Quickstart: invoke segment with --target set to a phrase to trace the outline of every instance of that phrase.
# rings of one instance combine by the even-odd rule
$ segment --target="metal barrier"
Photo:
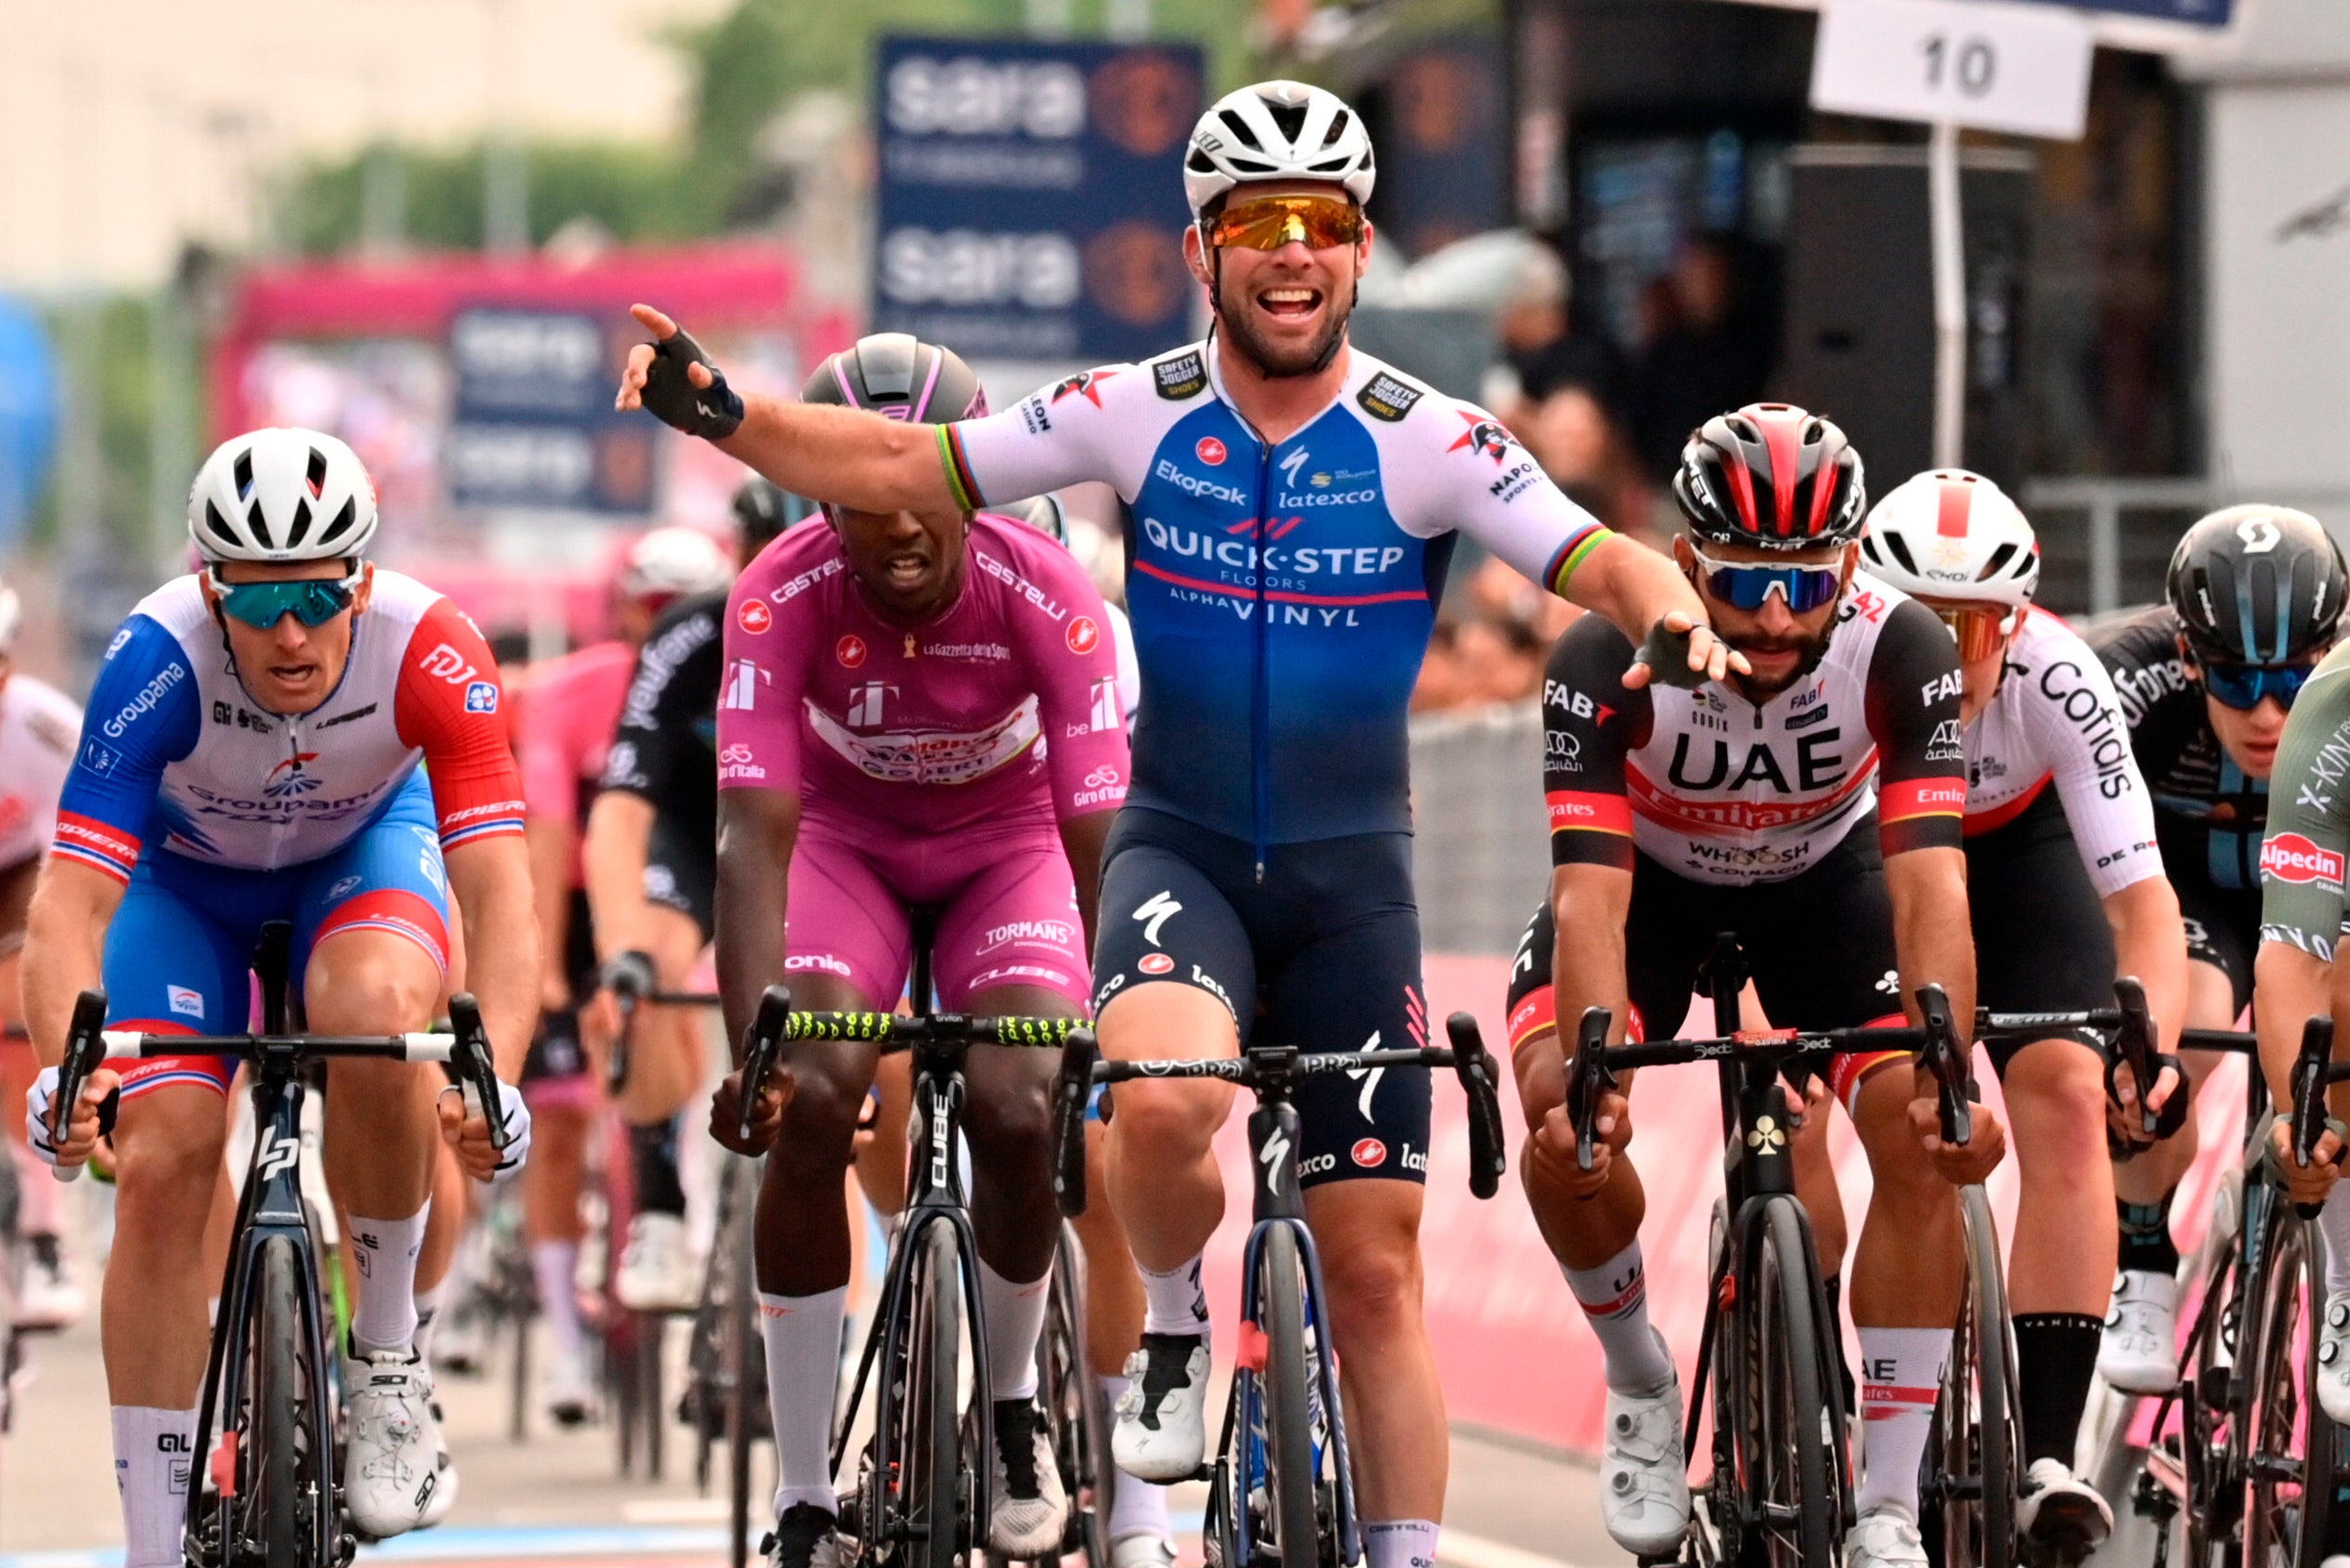
[[[1509,956],[1549,881],[1548,832],[1542,788],[1543,729],[1539,703],[1528,701],[1415,716],[1410,732],[1415,827],[1414,871],[1426,951],[1437,954]]]
[[[2350,492],[2340,489],[2252,488],[2210,477],[2153,478],[2045,477],[2026,479],[2019,497],[2041,529],[2047,569],[2040,599],[2054,608],[2101,613],[2161,597],[2163,570],[2181,530],[2201,514],[2239,502],[2256,500],[2304,510],[2317,517],[2337,538],[2350,543]],[[2070,512],[2085,516],[2085,562],[2075,583],[2062,531],[2048,529],[2049,515]]]

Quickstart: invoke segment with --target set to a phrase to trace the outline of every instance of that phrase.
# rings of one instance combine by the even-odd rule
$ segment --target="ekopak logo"
[[[1227,460],[1228,449],[1221,439],[1211,436],[1200,438],[1195,447],[1195,454],[1202,463],[1211,466],[1221,465]]]
[[[2346,862],[2343,854],[2324,848],[2300,833],[2284,832],[2268,838],[2259,857],[2262,874],[2288,883],[2317,882],[2337,887],[2343,883]]]

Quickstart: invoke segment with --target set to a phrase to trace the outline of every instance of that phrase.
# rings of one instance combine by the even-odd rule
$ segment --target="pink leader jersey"
[[[532,667],[528,676],[520,715],[518,754],[525,806],[530,818],[561,822],[577,830],[583,829],[588,805],[597,791],[636,660],[636,651],[624,642],[610,639]],[[580,849],[575,842],[570,872],[572,888],[583,886]]]
[[[1068,551],[1023,523],[982,513],[972,519],[965,584],[955,605],[933,621],[910,631],[881,619],[850,572],[831,528],[794,527],[774,541],[738,579],[728,603],[717,735],[720,787],[798,790],[804,817],[847,818],[924,836],[950,834],[976,823],[1006,828],[1025,818],[1045,824],[1118,806],[1128,792],[1129,751],[1118,692],[1115,644],[1100,595]]]

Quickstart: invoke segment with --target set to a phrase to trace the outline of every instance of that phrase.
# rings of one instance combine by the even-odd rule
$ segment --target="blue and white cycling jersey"
[[[1484,411],[1441,395],[1353,349],[1340,396],[1292,437],[1267,446],[1224,397],[1210,342],[1135,364],[1079,373],[989,418],[940,427],[949,484],[969,508],[1093,480],[1111,483],[1129,507],[1127,592],[1142,679],[1129,804],[1165,812],[1259,847],[1409,828],[1407,708],[1433,622],[1456,529],[1555,593],[1610,532],[1559,490],[1504,427]]]

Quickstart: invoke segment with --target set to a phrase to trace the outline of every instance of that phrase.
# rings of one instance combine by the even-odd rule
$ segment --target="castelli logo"
[[[1066,630],[1065,640],[1070,649],[1078,655],[1088,654],[1095,648],[1100,639],[1100,627],[1091,618],[1079,616],[1072,620]]]
[[[753,634],[764,634],[772,627],[774,620],[773,611],[764,600],[754,599],[743,602],[738,612],[738,623],[744,632]]]
[[[853,634],[841,636],[836,645],[836,658],[842,666],[853,669],[861,666],[868,657],[868,647],[861,638]]]
[[[2302,883],[2316,882],[2338,887],[2343,881],[2345,865],[2343,854],[2321,847],[2301,834],[2286,832],[2271,836],[2264,845],[2260,858],[2261,873],[2284,882]]]
[[[1137,969],[1144,974],[1158,975],[1169,973],[1174,966],[1173,958],[1162,952],[1154,952],[1142,956],[1137,962]]]
[[[1201,462],[1211,466],[1220,465],[1225,462],[1228,455],[1226,445],[1220,439],[1211,436],[1200,438],[1195,447],[1195,454]]]
[[[1359,1167],[1368,1169],[1377,1168],[1385,1162],[1388,1151],[1383,1142],[1376,1138],[1366,1137],[1357,1141],[1351,1149],[1351,1161]]]

